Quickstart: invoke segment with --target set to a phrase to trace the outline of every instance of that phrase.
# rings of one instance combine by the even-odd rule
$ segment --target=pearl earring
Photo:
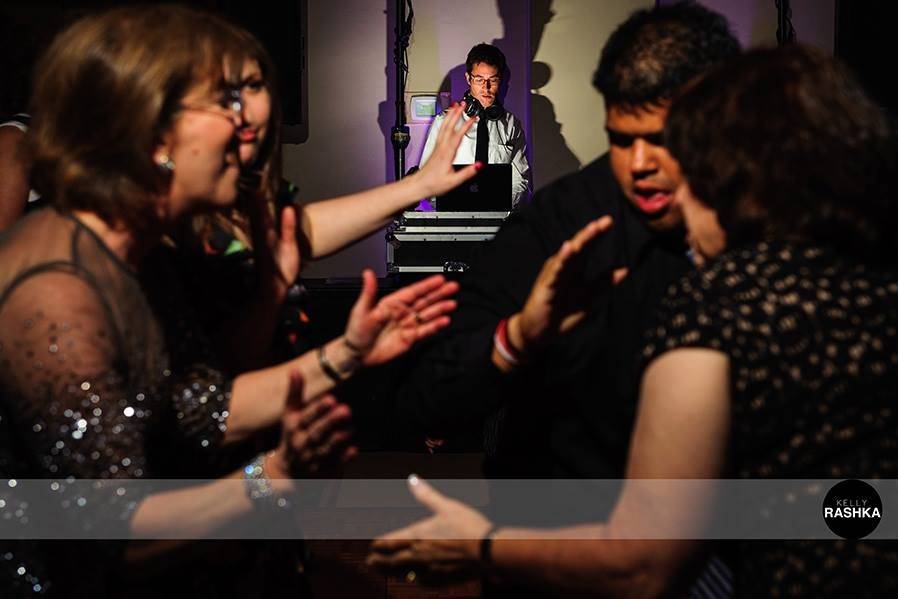
[[[170,172],[173,172],[175,168],[175,162],[166,154],[162,154],[157,159],[157,164],[163,169]]]

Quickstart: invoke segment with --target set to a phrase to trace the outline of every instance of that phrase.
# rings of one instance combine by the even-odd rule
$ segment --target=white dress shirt
[[[530,190],[530,168],[525,154],[526,143],[522,125],[519,119],[507,111],[502,118],[488,121],[489,135],[488,159],[491,164],[512,164],[512,206],[516,207],[520,201],[528,195]],[[458,149],[453,164],[473,164],[475,159],[477,132],[476,123],[467,132]],[[429,131],[419,164],[424,165],[433,152],[440,127],[445,119],[446,113],[441,113],[435,117]],[[466,121],[470,119],[467,115],[462,115]]]

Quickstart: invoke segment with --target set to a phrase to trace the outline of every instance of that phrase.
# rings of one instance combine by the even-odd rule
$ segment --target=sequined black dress
[[[898,384],[898,275],[892,270],[864,265],[825,248],[792,246],[782,243],[764,243],[730,251],[671,287],[660,308],[657,325],[650,329],[643,355],[644,365],[663,352],[682,347],[703,347],[720,350],[729,356],[732,397],[729,478],[832,479],[855,478],[898,478],[898,406],[895,401]],[[893,543],[840,541],[824,542],[740,542],[734,570],[734,585],[741,596],[893,596],[898,588],[898,550]]]
[[[48,209],[33,213],[0,239],[0,479],[153,479],[208,476],[218,454],[228,418],[230,382],[216,369],[202,337],[192,331],[190,313],[179,295],[162,248],[146,258],[137,274],[117,259],[95,235],[74,218]],[[0,588],[41,593],[52,589],[63,594],[116,594],[108,586],[122,543],[91,543],[86,553],[70,544],[0,541]],[[70,497],[60,496],[60,505],[69,507],[67,516],[83,529],[126,530],[141,497],[133,492],[86,495],[82,486]],[[0,516],[8,527],[26,527],[37,506],[20,506],[10,488],[0,491]],[[87,519],[78,512],[79,502],[103,502]],[[78,580],[78,588],[59,588]]]

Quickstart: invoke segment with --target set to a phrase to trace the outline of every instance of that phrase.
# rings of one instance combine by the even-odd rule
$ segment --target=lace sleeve
[[[0,309],[0,383],[4,429],[10,433],[11,443],[4,443],[14,456],[6,466],[9,478],[58,479],[53,490],[57,492],[57,502],[82,531],[101,528],[124,539],[128,525],[140,498],[132,485],[125,494],[97,485],[78,484],[74,479],[139,479],[149,475],[145,440],[158,412],[151,389],[136,389],[129,378],[127,361],[120,348],[121,336],[112,323],[104,298],[76,273],[52,269],[28,276],[7,292]]]

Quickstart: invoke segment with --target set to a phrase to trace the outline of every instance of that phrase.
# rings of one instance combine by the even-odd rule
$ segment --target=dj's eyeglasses
[[[479,76],[475,76],[470,78],[471,83],[479,87],[483,87],[485,83],[489,82],[491,87],[497,87],[502,79],[497,76],[486,78]]]

